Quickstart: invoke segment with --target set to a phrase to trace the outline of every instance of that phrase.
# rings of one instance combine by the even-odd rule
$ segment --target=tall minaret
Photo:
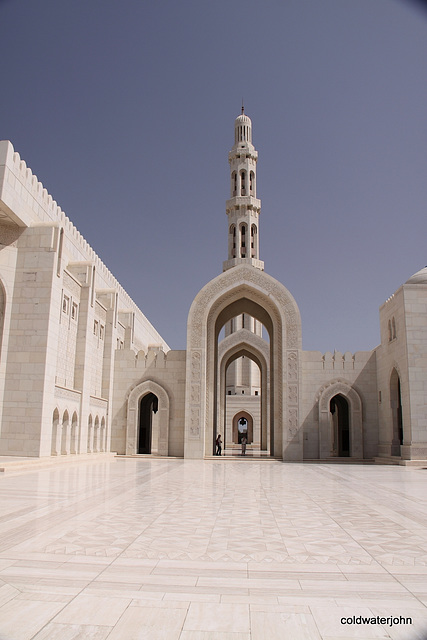
[[[249,117],[244,114],[244,106],[241,113],[235,120],[235,140],[234,145],[229,153],[229,158],[231,178],[231,197],[226,203],[226,211],[228,218],[228,260],[223,263],[223,272],[240,264],[247,264],[259,269],[264,270],[264,262],[259,259],[259,220],[261,201],[256,198],[256,167],[258,154],[252,143],[252,123]],[[257,365],[248,358],[240,357],[229,365],[226,378],[226,387],[227,395],[260,395],[260,373]],[[225,337],[241,329],[246,329],[262,337],[262,326],[260,322],[247,314],[243,314],[232,319],[225,326]]]
[[[223,263],[223,272],[239,264],[249,264],[259,269],[264,270],[264,263],[259,258],[259,219],[261,202],[256,196],[256,167],[258,154],[252,143],[252,120],[244,113],[244,109],[242,105],[242,113],[235,119],[235,140],[234,145],[229,153],[229,158],[231,178],[231,197],[226,203],[226,211],[228,218],[228,260]]]

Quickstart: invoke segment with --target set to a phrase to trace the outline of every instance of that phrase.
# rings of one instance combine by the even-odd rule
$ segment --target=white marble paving
[[[427,636],[427,469],[386,466],[284,464],[251,460],[234,462],[139,459],[116,460],[109,458],[91,464],[41,467],[0,476],[0,640],[130,640],[166,638],[172,640],[283,640],[334,640],[352,638],[406,640],[424,640]],[[368,624],[343,624],[340,618],[412,617],[412,625]]]

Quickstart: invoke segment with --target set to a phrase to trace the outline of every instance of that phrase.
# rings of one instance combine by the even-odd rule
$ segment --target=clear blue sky
[[[285,284],[301,308],[304,349],[353,351],[373,348],[379,341],[378,308],[383,301],[416,271],[427,264],[427,12],[421,3],[399,0],[269,0],[265,1],[208,0],[72,0],[0,0],[0,39],[2,47],[0,110],[0,139],[8,139],[172,348],[185,349],[187,313],[193,298],[204,284],[220,273],[228,252],[225,201],[229,196],[228,152],[233,143],[233,124],[244,98],[246,111],[253,121],[253,141],[259,152],[258,194],[262,201],[260,244],[266,271]]]

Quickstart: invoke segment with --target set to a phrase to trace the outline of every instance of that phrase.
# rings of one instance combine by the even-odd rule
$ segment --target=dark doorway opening
[[[140,402],[139,423],[138,453],[143,454],[151,454],[151,449],[152,427],[153,413],[158,412],[158,399],[156,395],[152,393],[149,393],[143,397]]]
[[[338,457],[350,457],[350,440],[349,417],[349,406],[347,400],[342,396],[338,394],[331,399],[330,404],[330,411],[333,419],[335,444],[334,448]]]
[[[393,370],[390,381],[390,393],[392,416],[393,428],[391,448],[391,455],[400,456],[401,454],[401,446],[403,443],[404,438],[403,415],[402,407],[401,386],[400,378],[395,368]]]
[[[402,410],[401,391],[401,387],[400,378],[398,378],[397,403],[398,401],[397,410],[397,420],[398,436],[399,444],[402,445],[403,443],[403,427]]]

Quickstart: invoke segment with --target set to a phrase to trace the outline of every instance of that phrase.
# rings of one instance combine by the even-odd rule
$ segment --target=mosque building
[[[221,274],[205,285],[194,299],[188,314],[186,351],[171,350],[7,140],[0,143],[0,456],[79,456],[112,451],[122,455],[152,455],[202,459],[213,455],[217,435],[221,433],[226,456],[239,452],[242,437],[246,436],[248,454],[290,461],[318,460],[363,461],[410,464],[427,458],[427,266],[411,277],[380,308],[381,344],[372,351],[323,353],[302,350],[300,310],[289,290],[265,272],[259,251],[261,201],[258,197],[257,172],[258,154],[252,142],[252,120],[242,111],[235,121],[233,146],[229,153],[230,197],[226,202],[228,255]]]

